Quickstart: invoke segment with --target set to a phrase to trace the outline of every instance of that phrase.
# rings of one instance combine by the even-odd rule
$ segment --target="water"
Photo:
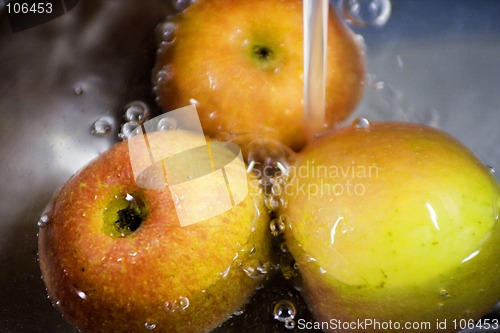
[[[326,64],[328,32],[328,20],[329,4],[328,0],[305,0],[304,3],[304,93],[304,108],[306,122],[309,128],[310,132],[315,133],[323,131],[325,126],[326,82]]]

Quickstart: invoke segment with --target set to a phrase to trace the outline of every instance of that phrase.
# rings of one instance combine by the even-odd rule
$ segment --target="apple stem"
[[[304,26],[304,106],[305,118],[309,131],[312,135],[325,130],[326,72],[327,38],[328,34],[328,20],[329,0],[303,0]]]

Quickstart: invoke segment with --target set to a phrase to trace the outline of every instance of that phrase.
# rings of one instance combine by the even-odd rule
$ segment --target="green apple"
[[[226,212],[200,222],[182,226],[175,208],[176,203],[168,188],[159,189],[139,187],[131,164],[129,148],[139,137],[133,137],[127,142],[119,143],[93,161],[69,180],[55,196],[44,218],[45,222],[39,232],[39,256],[41,271],[51,299],[67,320],[84,332],[143,332],[148,329],[158,332],[207,332],[216,327],[247,302],[254,290],[263,283],[269,259],[270,245],[268,227],[269,219],[260,193],[252,186],[243,201]],[[149,141],[161,148],[176,144],[182,149],[194,140],[200,141],[195,135],[180,131],[150,133]],[[151,163],[148,150],[134,152],[134,163],[146,166]],[[201,189],[214,199],[218,199],[219,190],[208,180]],[[210,144],[212,154],[226,159],[228,151],[225,147]],[[179,169],[192,170],[193,160],[183,162]],[[245,178],[234,180],[244,187],[249,179]],[[190,179],[187,173],[181,177]]]
[[[330,322],[323,327],[328,332],[414,331],[445,332],[457,331],[465,321],[481,318],[500,300],[500,222],[500,186],[486,167],[455,139],[440,131],[419,125],[396,123],[379,123],[365,128],[347,127],[317,141],[299,153],[286,188],[288,206],[281,213],[289,216],[285,235],[288,246],[296,261],[302,276],[304,294],[318,322]],[[359,322],[372,324],[363,327]],[[430,325],[426,331],[422,325]]]
[[[153,76],[155,91],[162,109],[166,112],[193,103],[197,105],[204,131],[209,136],[229,135],[242,145],[255,138],[266,138],[278,141],[296,150],[304,146],[309,136],[304,118],[303,4],[301,0],[255,0],[249,1],[199,0],[179,15],[169,19],[167,24],[168,38],[160,48]],[[347,117],[356,106],[362,94],[364,77],[363,52],[351,31],[346,28],[331,7],[328,24],[327,71],[326,76],[326,126],[330,127]]]

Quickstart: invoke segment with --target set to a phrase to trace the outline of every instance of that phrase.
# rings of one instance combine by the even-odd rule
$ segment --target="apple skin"
[[[221,135],[232,137],[245,150],[244,144],[256,138],[266,138],[279,141],[295,150],[302,149],[310,136],[304,118],[303,27],[303,1],[291,0],[257,0],[251,1],[199,0],[182,13],[168,20],[178,26],[172,43],[163,43],[158,53],[156,66],[153,72],[153,84],[159,102],[164,112],[195,103],[199,112],[205,134],[214,137]],[[362,95],[364,82],[364,66],[363,51],[353,34],[339,19],[331,7],[328,25],[328,36],[326,86],[326,120],[325,127],[329,128],[346,118],[354,109]]]
[[[500,207],[500,186],[488,170],[462,144],[443,132],[419,125],[396,123],[378,123],[365,129],[352,127],[345,128],[315,142],[299,153],[286,189],[288,207],[281,212],[289,217],[285,238],[300,270],[304,295],[317,321],[327,322],[333,319],[349,322],[376,320],[380,323],[397,322],[430,322],[430,331],[449,332],[458,331],[452,320],[482,318],[500,299],[500,286],[497,281],[500,271],[500,224],[498,218]],[[395,327],[383,330],[373,326],[344,329],[332,325],[325,332],[371,332],[422,331]],[[436,329],[436,320],[447,321],[446,329]]]
[[[48,209],[48,223],[39,230],[39,259],[42,276],[51,299],[66,319],[84,332],[145,332],[148,327],[156,332],[207,332],[218,326],[233,313],[245,304],[255,289],[263,283],[265,276],[249,277],[244,270],[247,261],[268,264],[270,253],[269,217],[263,205],[261,194],[251,187],[245,200],[231,210],[210,219],[184,227],[180,226],[169,191],[141,189],[136,185],[130,163],[127,142],[121,142],[112,147],[71,178],[55,195]],[[145,215],[139,227],[123,238],[109,235],[103,216],[120,208],[127,194],[133,194]],[[170,138],[162,133],[155,133],[162,144],[171,144]],[[148,161],[148,154],[135,157]],[[188,136],[180,136],[180,140],[191,140]],[[205,191],[215,192],[208,184]]]

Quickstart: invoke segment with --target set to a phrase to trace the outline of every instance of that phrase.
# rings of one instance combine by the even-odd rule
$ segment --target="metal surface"
[[[146,101],[156,113],[150,79],[155,53],[154,28],[170,11],[168,2],[157,0],[82,0],[72,11],[49,23],[16,33],[11,32],[4,9],[0,4],[0,165],[0,332],[76,332],[51,306],[41,280],[37,260],[37,221],[53,192],[76,171],[116,141],[124,106],[135,100]],[[442,128],[457,137],[486,164],[497,167],[496,177],[500,177],[500,1],[492,0],[467,1],[395,0],[391,17],[385,26],[354,28],[365,39],[369,80],[365,97],[353,117],[365,117],[371,120],[401,120],[425,123]],[[296,294],[289,296],[279,280],[269,291],[261,290],[255,299],[257,304],[225,326],[220,332],[293,332],[272,320],[272,303],[282,297],[300,300]],[[91,125],[104,114],[114,118],[112,133],[104,138],[90,134]]]

